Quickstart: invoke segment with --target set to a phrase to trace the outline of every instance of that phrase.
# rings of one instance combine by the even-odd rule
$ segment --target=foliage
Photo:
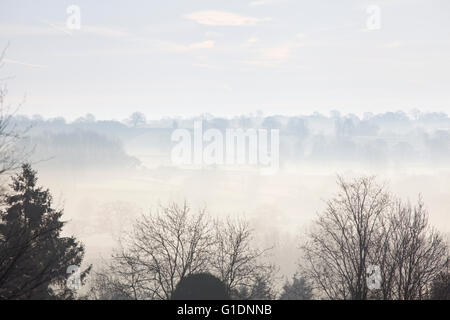
[[[72,298],[75,294],[66,287],[67,269],[70,265],[80,266],[84,256],[84,246],[73,237],[62,237],[61,232],[65,223],[60,220],[64,211],[53,209],[52,198],[49,190],[37,186],[36,172],[32,170],[30,165],[24,163],[21,173],[16,175],[12,178],[11,193],[5,196],[3,207],[0,212],[0,299],[55,299]],[[89,271],[89,268],[81,273],[82,280]]]

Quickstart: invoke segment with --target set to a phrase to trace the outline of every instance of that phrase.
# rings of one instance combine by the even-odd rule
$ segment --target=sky
[[[8,102],[15,106],[25,98],[19,112],[27,115],[40,114],[46,117],[64,117],[72,120],[91,112],[97,119],[124,119],[136,110],[142,112],[150,119],[172,116],[190,117],[204,113],[228,117],[261,111],[265,114],[280,114],[293,115],[338,110],[343,113],[379,112],[416,109],[450,113],[450,2],[446,0],[319,0],[313,1],[279,0],[105,1],[50,1],[0,0],[0,48],[8,46],[0,73],[0,79],[8,85]],[[73,5],[79,9],[79,21],[75,11],[67,10]],[[78,20],[80,29],[73,29]]]

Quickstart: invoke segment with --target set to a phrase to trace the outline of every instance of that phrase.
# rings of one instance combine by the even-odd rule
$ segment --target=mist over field
[[[450,237],[450,25],[448,0],[323,0],[317,1],[273,0],[224,1],[216,0],[131,1],[56,1],[0,0],[0,300],[314,300],[450,300],[449,263]]]
[[[337,111],[329,115],[315,113],[311,115],[285,116],[243,115],[228,119],[205,115],[190,119],[175,118],[147,121],[142,114],[136,113],[124,121],[97,121],[91,114],[69,123],[62,118],[46,119],[39,116],[16,116],[13,121],[18,128],[28,128],[27,135],[21,142],[24,148],[33,148],[31,159],[39,173],[40,182],[51,189],[57,203],[64,207],[64,219],[69,221],[64,232],[77,236],[86,245],[88,262],[99,263],[108,257],[123,232],[130,229],[135,218],[156,208],[161,204],[187,201],[193,209],[206,207],[209,214],[214,217],[236,216],[248,219],[255,231],[255,243],[262,247],[274,246],[270,257],[280,266],[280,275],[287,277],[295,272],[299,258],[297,249],[303,234],[309,227],[313,218],[325,208],[325,201],[335,194],[337,176],[354,177],[361,175],[376,175],[379,183],[387,183],[390,191],[402,198],[413,202],[421,195],[429,211],[430,223],[446,234],[450,232],[448,213],[450,209],[450,118],[445,113],[421,113],[417,110],[409,113],[400,112],[375,114],[365,114],[362,118],[352,114],[340,115]],[[201,121],[204,128],[214,128],[224,131],[228,128],[260,128],[280,130],[280,169],[273,175],[261,175],[257,166],[243,165],[209,165],[182,167],[171,162],[171,150],[176,144],[170,136],[177,127],[192,130],[194,121]]]

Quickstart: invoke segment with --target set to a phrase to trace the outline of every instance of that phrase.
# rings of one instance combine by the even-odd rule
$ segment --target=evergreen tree
[[[61,221],[63,211],[52,208],[52,197],[48,189],[44,189],[36,184],[37,180],[36,173],[29,164],[23,164],[21,173],[12,177],[11,192],[4,196],[2,207],[0,211],[0,299],[68,299],[74,297],[74,292],[66,286],[68,274],[66,273],[69,266],[79,266],[82,262],[84,255],[84,246],[73,237],[62,237],[61,232],[65,222]],[[82,280],[88,274],[90,267],[79,274]]]
[[[430,299],[435,300],[450,300],[450,288],[449,273],[447,272],[442,272],[433,282],[432,286],[431,291]]]
[[[291,284],[288,280],[283,287],[282,293],[279,300],[308,300],[312,299],[312,289],[306,282],[305,278],[294,275]]]

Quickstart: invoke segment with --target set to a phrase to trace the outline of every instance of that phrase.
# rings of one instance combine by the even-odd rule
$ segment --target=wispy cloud
[[[205,32],[205,37],[214,38],[221,37],[224,35],[221,33],[212,31],[209,31]]]
[[[286,60],[290,55],[292,47],[292,45],[286,45],[282,46],[274,47],[262,49],[261,54],[264,59],[268,60],[279,61],[281,62]]]
[[[61,34],[56,30],[51,28],[40,26],[36,26],[17,24],[0,24],[0,36],[11,38],[11,37],[32,36],[53,36]]]
[[[44,65],[34,64],[11,59],[6,59],[6,58],[2,60],[2,61],[8,64],[14,64],[31,67],[40,68],[45,68],[48,66]]]
[[[247,40],[247,41],[242,44],[241,43],[241,47],[247,48],[254,47],[257,45],[260,40],[257,37],[253,36],[248,39]]]
[[[131,34],[123,30],[117,28],[105,26],[87,25],[86,26],[82,26],[80,30],[81,32],[93,35],[105,37],[124,37],[131,36]]]
[[[185,52],[194,50],[205,49],[210,49],[214,47],[215,45],[215,41],[211,40],[207,40],[205,41],[192,43],[187,45],[172,42],[164,41],[160,41],[158,47],[164,50],[178,52]]]
[[[293,49],[304,45],[301,43],[291,42],[282,45],[263,48],[260,48],[256,57],[253,59],[241,61],[242,63],[250,65],[265,66],[276,66],[281,64],[287,61],[292,55]]]
[[[41,21],[42,24],[47,26],[14,24],[0,24],[0,36],[9,37],[27,37],[56,36],[67,35],[71,36],[78,35],[90,35],[104,37],[122,37],[131,36],[128,32],[114,27],[95,25],[82,25],[79,30],[70,30],[62,23],[54,23],[46,21]]]
[[[41,22],[49,26],[55,30],[60,31],[68,35],[72,35],[72,33],[67,28],[56,25],[52,23],[45,21],[43,21]]]
[[[214,47],[215,43],[215,42],[211,40],[206,40],[208,41],[199,42],[191,44],[187,47],[190,49],[209,49]]]
[[[212,10],[208,11],[200,11],[191,13],[184,16],[186,18],[194,21],[200,24],[206,25],[217,26],[250,26],[255,25],[259,22],[269,20],[267,19],[262,19],[254,17],[244,16],[230,12],[224,11],[215,11]]]
[[[233,88],[228,84],[224,84],[223,87],[223,89],[229,92],[233,91]]]
[[[405,44],[403,42],[399,41],[393,41],[395,42],[390,42],[383,45],[383,48],[396,48],[401,47]]]
[[[251,1],[249,4],[249,6],[255,7],[256,6],[260,6],[273,4],[277,2],[276,0],[254,0],[256,1]]]
[[[205,69],[218,70],[222,70],[223,68],[223,66],[216,65],[205,63],[193,63],[192,66]]]

